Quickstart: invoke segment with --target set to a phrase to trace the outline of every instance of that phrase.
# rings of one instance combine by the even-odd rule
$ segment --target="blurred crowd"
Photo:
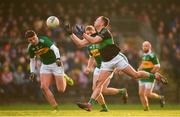
[[[161,1],[159,0],[153,0],[145,2],[140,0],[136,0],[132,1],[128,0],[92,0],[88,1],[80,0],[66,0],[68,1],[60,0],[18,0],[14,1],[6,0],[2,0],[0,4],[0,98],[7,100],[8,98],[27,97],[34,100],[39,99],[36,101],[42,100],[42,93],[39,87],[38,83],[33,83],[28,80],[29,68],[29,57],[27,53],[27,46],[28,44],[24,38],[24,32],[28,29],[32,29],[40,35],[47,35],[56,43],[59,48],[65,68],[65,72],[75,80],[75,88],[69,87],[67,93],[67,94],[81,96],[87,95],[91,90],[91,75],[86,75],[84,72],[88,59],[86,48],[80,49],[74,45],[68,36],[64,34],[62,23],[67,23],[82,25],[93,24],[93,22],[97,16],[102,15],[109,17],[110,19],[119,16],[130,16],[137,20],[153,28],[154,34],[157,36],[153,39],[156,43],[152,46],[159,56],[162,68],[171,78],[174,85],[180,84],[180,12],[180,7],[178,1],[168,0]],[[131,64],[137,69],[140,56],[140,50],[132,48],[133,43],[137,43],[132,39],[131,43],[121,43],[122,50],[127,56]],[[60,27],[52,30],[47,28],[45,22],[47,18],[53,14],[59,18],[61,23]],[[123,82],[117,84],[118,77],[116,78],[112,85],[123,85]],[[39,67],[41,62],[37,61],[37,70]],[[120,31],[116,33],[123,35]],[[113,33],[114,37],[118,35]],[[180,89],[174,89],[178,92]],[[113,27],[109,28],[113,30]],[[128,84],[124,85],[128,87]]]

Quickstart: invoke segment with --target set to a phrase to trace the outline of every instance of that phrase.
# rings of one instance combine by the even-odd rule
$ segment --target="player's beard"
[[[145,52],[143,53],[148,53],[149,51],[149,49],[143,50]]]

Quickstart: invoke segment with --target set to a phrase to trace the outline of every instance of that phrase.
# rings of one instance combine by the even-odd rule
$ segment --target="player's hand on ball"
[[[77,31],[78,35],[82,36],[85,31],[83,27],[84,26],[80,26],[76,25],[75,27]]]
[[[31,74],[30,72],[29,80],[33,82],[37,81],[36,80],[37,75],[36,74],[32,72]]]
[[[72,30],[72,26],[71,28],[70,24],[65,24],[64,27],[64,31],[65,31],[67,35],[72,35],[73,31]]]
[[[58,59],[57,57],[56,62],[57,66],[60,66],[58,67],[63,66],[62,62],[59,57]]]

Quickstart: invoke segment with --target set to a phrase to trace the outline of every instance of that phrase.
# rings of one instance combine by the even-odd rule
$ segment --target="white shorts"
[[[100,71],[101,69],[97,67],[94,69],[93,76],[93,77],[99,75],[100,73]],[[111,80],[112,77],[113,79],[113,73],[109,76]]]
[[[111,60],[107,62],[102,62],[100,70],[112,71],[115,69],[113,68],[118,68],[122,70],[122,69],[126,68],[129,64],[127,59],[125,55],[121,53],[118,54],[118,55]]]
[[[144,86],[146,90],[147,89],[151,89],[155,87],[154,86],[155,82],[143,82],[139,80],[138,84],[139,82],[139,86]]]
[[[93,77],[100,74],[100,68],[96,67],[94,70],[93,75]]]
[[[43,73],[49,73],[47,74],[51,73],[56,76],[63,76],[64,75],[64,71],[63,67],[59,67],[55,64],[57,63],[52,63],[54,64],[50,64],[48,65],[42,64],[40,70],[40,74]]]

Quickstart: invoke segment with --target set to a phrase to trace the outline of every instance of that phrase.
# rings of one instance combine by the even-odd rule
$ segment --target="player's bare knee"
[[[107,87],[103,87],[102,89],[102,93],[105,94],[107,93]]]
[[[64,93],[62,92],[65,92],[65,87],[64,89],[60,88],[59,87],[58,92]]]
[[[102,86],[103,88],[102,84],[98,84],[95,88],[94,90],[100,90],[98,91],[102,92]]]
[[[150,96],[151,94],[151,92],[147,92],[146,91],[145,96]]]
[[[145,95],[144,92],[139,92],[139,96],[144,96]]]
[[[59,90],[57,91],[62,93],[65,92],[66,87],[65,89],[65,87],[60,87],[56,89]]]
[[[104,94],[108,94],[107,90],[102,89],[102,93]]]

